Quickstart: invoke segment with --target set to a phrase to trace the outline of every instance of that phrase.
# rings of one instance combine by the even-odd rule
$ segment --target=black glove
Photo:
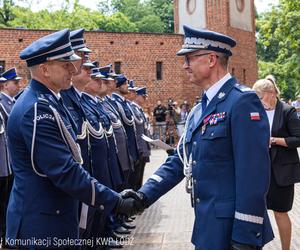
[[[173,149],[170,149],[166,150],[166,151],[169,157],[170,156],[171,156],[175,154],[175,149],[171,148]]]
[[[240,243],[233,241],[231,241],[231,248],[229,249],[234,250],[257,250],[262,249],[262,248],[255,246],[253,246],[245,244]]]
[[[143,211],[146,207],[147,209],[149,206],[146,196],[141,192],[135,191],[131,189],[125,189],[120,193],[122,198],[133,198],[137,201],[143,206]]]
[[[125,198],[120,197],[118,202],[114,210],[114,213],[118,215],[124,215],[128,217],[141,213],[144,211],[144,208],[141,202],[131,197]]]

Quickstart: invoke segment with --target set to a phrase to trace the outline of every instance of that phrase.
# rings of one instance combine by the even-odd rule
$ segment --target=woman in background
[[[267,207],[274,211],[275,218],[279,231],[281,242],[282,250],[289,250],[291,242],[291,234],[292,228],[290,219],[288,213],[292,208],[294,196],[294,183],[299,182],[300,180],[300,165],[297,147],[300,147],[300,119],[297,118],[297,113],[295,108],[279,100],[280,92],[276,84],[275,79],[271,74],[264,79],[258,80],[253,87],[265,108],[268,118],[270,126],[270,146],[271,174],[270,187],[267,196]]]

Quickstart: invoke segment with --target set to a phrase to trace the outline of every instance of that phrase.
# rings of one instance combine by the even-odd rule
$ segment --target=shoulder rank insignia
[[[252,89],[245,85],[240,84],[236,83],[238,84],[235,84],[235,87],[242,92],[254,91]]]

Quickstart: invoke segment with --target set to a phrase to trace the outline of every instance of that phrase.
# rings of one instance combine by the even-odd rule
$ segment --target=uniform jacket
[[[53,111],[50,106],[54,107],[61,116],[63,122],[72,138],[77,139],[66,110],[47,87],[35,80],[31,80],[27,90],[19,97],[9,118],[8,124],[9,149],[12,156],[12,164],[15,177],[7,212],[7,238],[12,239],[30,239],[34,237],[40,239],[52,238],[52,245],[54,237],[60,238],[78,238],[78,200],[100,209],[105,213],[110,213],[118,201],[118,194],[102,185],[89,175],[74,158],[70,145],[61,132]]]
[[[127,135],[124,127],[121,121],[121,118],[118,113],[115,109],[110,102],[110,98],[106,97],[101,102],[103,109],[107,114],[109,116],[112,123],[115,136],[117,153],[118,158],[123,172],[128,172],[132,169],[130,157],[128,148],[128,144]]]
[[[69,89],[60,91],[60,93],[63,99],[64,104],[68,110],[74,122],[76,127],[75,129],[78,140],[81,150],[83,161],[83,166],[86,170],[90,172],[91,170],[91,158],[90,153],[88,149],[89,148],[86,133],[86,129],[85,125],[86,117],[81,104],[81,98],[72,85]]]
[[[7,123],[8,118],[14,104],[14,103],[9,97],[2,93],[0,93],[0,112],[2,113],[4,120],[5,118],[5,123]]]
[[[269,131],[267,116],[258,98],[254,92],[250,91],[238,84],[235,78],[231,78],[221,88],[202,114],[200,103],[195,107],[187,124],[185,140],[189,161],[192,165],[193,187],[193,194],[195,218],[192,241],[198,250],[230,250],[230,240],[251,245],[262,246],[272,239],[273,235],[266,208],[266,195],[269,186],[270,170],[270,163],[268,151]],[[149,204],[151,204],[181,181],[184,177],[182,164],[177,152],[174,156],[170,156],[167,160],[144,185],[140,190],[146,195]],[[258,113],[257,119],[253,116]]]
[[[297,113],[294,107],[288,105],[278,100],[275,110],[274,118],[271,133],[271,137],[284,137],[288,147],[284,147],[277,145],[271,147],[270,153],[272,169],[274,173],[275,179],[278,185],[283,186],[291,185],[300,181],[300,165],[298,152],[296,147],[300,147],[300,120],[297,116]]]
[[[10,175],[11,173],[11,171],[9,161],[7,146],[7,141],[6,130],[5,121],[3,117],[2,113],[0,113],[0,177],[6,177]]]
[[[82,97],[83,101],[83,105],[89,124],[89,134],[91,142],[92,165],[93,171],[94,176],[101,182],[106,185],[112,188],[115,188],[123,183],[121,172],[115,148],[116,147],[114,139],[113,131],[111,126],[111,122],[108,116],[103,111],[97,102],[89,96],[83,93]],[[102,135],[95,135],[91,130],[99,131],[101,125],[102,129]]]
[[[132,112],[134,114],[136,130],[136,138],[139,151],[143,157],[149,157],[150,155],[150,147],[149,143],[142,139],[142,135],[144,134],[147,135],[147,126],[148,128],[147,120],[142,109],[139,105],[134,102],[132,102],[130,103]]]
[[[8,150],[7,139],[7,121],[12,109],[14,102],[8,97],[4,94],[0,92],[0,110],[1,116],[0,121],[1,119],[0,138],[0,165],[1,163],[0,170],[0,177],[4,177],[7,176],[12,175],[12,171],[10,161],[10,154]]]
[[[137,145],[135,127],[133,114],[131,110],[130,109],[128,101],[123,97],[115,93],[112,94],[112,99],[116,109],[119,113],[119,114],[122,119],[123,125],[126,131],[127,135],[129,150],[130,156],[133,162],[137,161],[139,157],[139,153]]]

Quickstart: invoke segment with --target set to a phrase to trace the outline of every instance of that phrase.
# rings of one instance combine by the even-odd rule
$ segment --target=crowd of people
[[[199,86],[204,90],[201,100],[197,96],[194,106],[185,101],[180,105],[171,99],[164,105],[160,100],[153,111],[154,123],[154,136],[174,146],[176,138],[169,128],[176,127],[177,147],[168,151],[168,158],[143,185],[143,172],[151,151],[148,143],[142,139],[142,134],[149,135],[149,120],[143,109],[148,96],[146,87],[138,87],[123,74],[116,74],[110,65],[100,66],[98,61],[90,61],[91,51],[84,42],[84,29],[72,31],[65,29],[40,38],[21,51],[20,58],[26,61],[31,77],[27,87],[19,92],[19,77],[14,67],[1,74],[0,117],[0,205],[1,241],[3,246],[30,249],[40,248],[81,249],[98,249],[121,248],[120,242],[134,227],[135,215],[141,213],[184,179],[195,213],[195,219],[192,241],[196,249],[259,250],[274,238],[267,210],[273,209],[283,250],[290,248],[292,226],[288,214],[292,208],[294,196],[294,184],[300,181],[300,164],[297,149],[300,144],[299,95],[292,106],[282,102],[275,78],[271,75],[257,81],[252,89],[239,83],[228,71],[229,59],[236,44],[234,38],[208,30],[197,30],[184,25],[185,38],[183,46],[176,54],[185,58],[184,67],[190,82]]]
[[[197,96],[193,105],[190,105],[186,99],[180,104],[176,101],[170,98],[169,98],[165,104],[161,100],[157,101],[157,105],[153,109],[152,134],[155,139],[159,139],[166,143],[171,145],[175,145],[178,141],[178,140],[182,135],[184,131],[185,124],[189,113],[192,107],[200,103],[201,99]]]

